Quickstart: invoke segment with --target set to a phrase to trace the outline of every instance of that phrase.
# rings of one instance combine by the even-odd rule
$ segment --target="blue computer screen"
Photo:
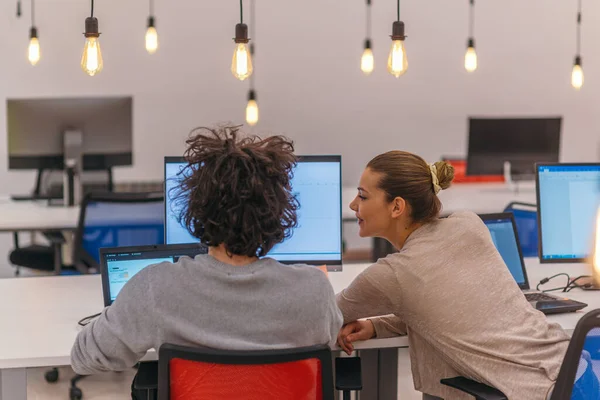
[[[596,165],[541,165],[537,166],[539,196],[538,202],[541,233],[541,260],[581,259],[585,258],[590,254],[593,244],[593,238],[595,218],[600,202],[600,164]]]
[[[490,232],[494,244],[517,283],[521,285],[525,283],[525,277],[523,271],[522,261],[519,253],[518,246],[514,231],[513,225],[511,219],[499,219],[495,220],[488,220],[484,221]]]
[[[300,205],[297,215],[298,219],[298,226],[292,231],[292,237],[277,245],[269,252],[268,256],[283,262],[341,262],[341,163],[338,156],[335,161],[300,161],[295,168],[292,183],[292,190]],[[165,204],[166,216],[165,228],[166,244],[193,243],[198,241],[180,223],[178,217],[180,211],[171,200],[175,193],[171,190],[178,185],[180,178],[179,173],[187,164],[180,162],[167,162],[165,166]]]

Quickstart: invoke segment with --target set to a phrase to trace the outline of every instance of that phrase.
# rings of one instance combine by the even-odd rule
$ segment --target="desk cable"
[[[544,278],[537,284],[536,289],[537,291],[546,292],[558,291],[567,292],[571,291],[573,288],[577,288],[586,289],[593,286],[590,284],[585,284],[581,285],[577,283],[580,279],[589,278],[589,275],[582,275],[572,279],[568,274],[564,273],[560,273],[549,277]],[[552,288],[550,289],[540,290],[540,286],[544,285],[551,280],[560,276],[567,276],[567,285],[559,287]]]
[[[97,313],[83,318],[79,321],[78,320],[78,325],[82,326],[86,326],[87,325],[95,318],[101,315],[101,313]]]

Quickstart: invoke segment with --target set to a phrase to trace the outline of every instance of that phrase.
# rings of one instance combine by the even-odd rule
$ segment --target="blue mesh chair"
[[[58,273],[82,273],[97,272],[99,265],[99,248],[104,247],[109,247],[164,244],[163,199],[162,193],[90,193],[83,200],[77,229],[74,238],[72,264],[66,265],[62,263],[61,248],[65,241],[60,231],[46,236],[50,242],[50,246],[33,245],[15,249],[10,253],[10,260],[13,265]]]
[[[516,202],[512,202],[505,207],[504,212],[509,212],[513,213],[515,220],[521,248],[524,257],[537,257],[538,253],[538,237],[537,214],[537,208],[535,204]]]

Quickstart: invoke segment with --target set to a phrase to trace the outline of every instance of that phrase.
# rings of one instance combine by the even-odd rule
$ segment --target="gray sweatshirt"
[[[82,374],[123,370],[133,366],[152,348],[158,350],[163,343],[236,350],[255,350],[276,349],[334,343],[342,323],[341,313],[336,305],[333,289],[326,275],[317,268],[306,266],[288,266],[268,258],[240,267],[222,263],[208,255],[200,255],[193,259],[183,257],[176,264],[164,263],[149,266],[138,273],[125,285],[115,302],[104,310],[100,317],[85,327],[78,335],[71,352],[71,363],[75,373]]]

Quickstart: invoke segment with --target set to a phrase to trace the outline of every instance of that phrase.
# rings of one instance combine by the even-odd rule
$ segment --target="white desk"
[[[46,201],[13,201],[3,196],[0,200],[0,232],[36,231],[41,230],[75,230],[79,217],[79,207],[48,206]]]
[[[0,400],[26,400],[26,368],[58,366],[70,364],[70,351],[78,331],[77,321],[86,316],[99,312],[103,307],[100,276],[96,275],[81,276],[41,277],[0,280],[0,292],[4,301],[0,302],[0,321],[3,321],[3,329],[0,329]],[[550,316],[550,320],[560,323],[568,331],[572,331],[580,317],[587,311],[600,307],[600,297],[598,293],[575,290],[567,295],[574,299],[587,302],[590,306],[581,312]],[[559,271],[565,271],[574,276],[588,272],[585,267],[577,265],[555,265],[541,266],[534,260],[529,260],[528,265],[532,287],[544,276],[549,276]],[[335,272],[328,275],[336,292],[346,287],[368,264],[346,264],[343,272]],[[409,346],[406,336],[388,339],[375,339],[356,344],[355,348],[360,351],[391,349]],[[397,359],[397,351],[386,351],[387,362],[381,364],[392,371],[388,379],[393,375],[393,382],[386,386],[394,393],[398,374],[393,366]],[[148,360],[156,357],[156,353],[147,355]],[[364,359],[368,354],[360,354]]]
[[[506,184],[502,183],[467,183],[455,184],[450,188],[439,193],[439,197],[443,206],[442,213],[450,213],[467,210],[477,213],[488,213],[501,212],[508,203],[516,201],[536,204],[535,184],[532,182],[523,182],[518,185],[518,192],[508,188]],[[343,218],[351,219],[356,217],[354,213],[348,206],[355,197],[357,193],[356,188],[350,187],[344,187],[342,194],[342,210]]]

